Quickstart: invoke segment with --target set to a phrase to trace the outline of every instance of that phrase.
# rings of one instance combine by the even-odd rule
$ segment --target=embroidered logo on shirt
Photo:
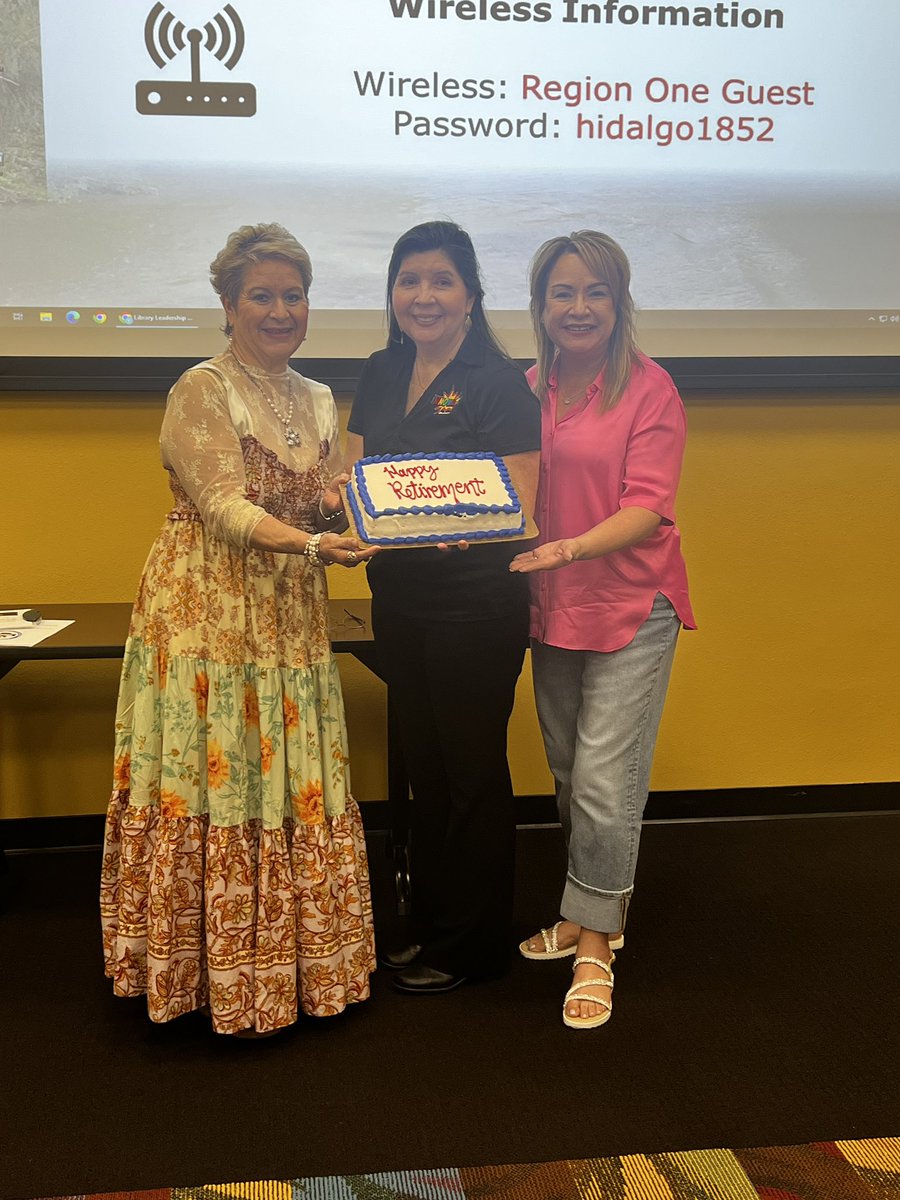
[[[449,415],[455,408],[462,398],[460,393],[452,389],[434,397],[433,402],[433,409],[436,415]]]

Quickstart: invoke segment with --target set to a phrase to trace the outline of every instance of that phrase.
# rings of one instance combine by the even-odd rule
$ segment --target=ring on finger
[[[351,550],[347,552],[347,556],[346,561],[348,566],[355,566],[358,561],[358,557],[355,551]]]

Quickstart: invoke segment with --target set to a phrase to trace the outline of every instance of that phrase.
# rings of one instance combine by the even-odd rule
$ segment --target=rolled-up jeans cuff
[[[593,890],[586,890],[575,883],[569,878],[566,882],[560,912],[564,918],[587,929],[610,933],[617,933],[624,930],[628,909],[633,889],[619,893],[601,892]]]

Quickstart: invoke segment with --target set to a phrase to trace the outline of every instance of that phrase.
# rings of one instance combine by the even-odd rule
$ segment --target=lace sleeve
[[[337,407],[329,389],[328,391],[324,417],[324,438],[328,447],[323,468],[324,479],[328,482],[343,470],[343,462],[344,456]]]
[[[306,377],[303,382],[308,391],[311,408],[319,441],[322,480],[324,485],[343,470],[343,450],[338,411],[331,389],[326,385]]]
[[[172,470],[199,511],[202,521],[213,534],[242,548],[247,548],[253,531],[267,513],[245,497],[246,483],[241,443],[230,416],[224,382],[211,371],[195,368],[182,376],[171,390],[162,427],[160,441],[164,466]]]

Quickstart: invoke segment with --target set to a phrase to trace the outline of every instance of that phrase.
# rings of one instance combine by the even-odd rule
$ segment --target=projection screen
[[[900,378],[900,135],[898,131],[900,7],[895,0],[789,0],[651,5],[617,0],[238,0],[217,7],[215,0],[3,0],[0,9],[0,387],[86,381],[96,386],[151,386],[222,347],[222,314],[208,280],[208,265],[230,231],[241,224],[279,220],[307,246],[314,264],[310,337],[303,350],[326,378],[351,380],[360,361],[384,341],[384,273],[394,239],[415,222],[446,216],[467,227],[480,254],[491,320],[514,357],[531,356],[526,284],[528,260],[544,239],[579,228],[600,228],[618,239],[631,259],[641,344],[648,353],[724,379],[735,362],[751,378],[781,361],[789,374],[891,383]]]

